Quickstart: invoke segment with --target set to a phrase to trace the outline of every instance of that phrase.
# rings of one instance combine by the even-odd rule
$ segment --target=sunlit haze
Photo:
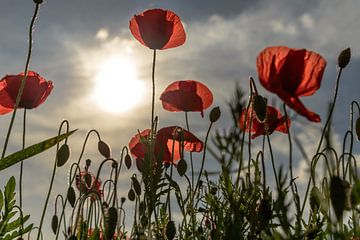
[[[104,111],[112,113],[121,113],[129,111],[140,103],[141,103],[144,90],[144,83],[137,79],[136,71],[137,71],[135,63],[130,57],[121,55],[120,54],[105,58],[101,61],[93,80],[95,81],[94,88],[91,95],[92,100]]]

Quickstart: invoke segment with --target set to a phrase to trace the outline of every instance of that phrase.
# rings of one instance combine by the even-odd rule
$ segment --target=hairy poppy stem
[[[56,150],[56,155],[54,163],[53,170],[52,174],[49,188],[46,199],[44,205],[43,210],[40,221],[38,231],[37,240],[40,238],[41,231],[45,215],[48,203],[50,196],[52,190],[53,184],[55,177],[57,165],[57,160],[58,160],[57,156],[59,148],[60,143],[57,143]],[[69,132],[69,122],[66,120],[64,120],[61,124],[58,131],[58,136],[61,134],[62,128],[65,123],[66,125],[66,132]],[[65,140],[65,144],[67,141],[67,137]]]
[[[20,166],[19,186],[19,206],[21,210],[22,208],[22,188],[23,170],[23,161],[21,161]],[[26,109],[24,109],[23,120],[23,126],[22,143],[22,150],[25,149],[25,145],[26,127]],[[23,222],[22,220],[21,224],[22,230],[23,228]],[[21,236],[22,238],[22,234],[21,232]]]
[[[239,157],[240,157],[239,161],[239,165],[237,173],[237,176],[235,184],[235,189],[238,189],[240,181],[240,176],[242,168],[243,160],[243,152],[245,140],[245,136],[246,130],[245,132],[246,126],[246,125],[248,114],[245,114],[245,117],[243,129],[244,129],[242,133],[242,138],[241,142],[240,151]],[[250,106],[253,96],[254,93],[253,92],[251,81],[251,78],[250,81],[250,98],[248,103],[246,107],[246,111],[247,113]]]
[[[274,175],[276,182],[277,189],[280,189],[280,187],[277,174],[275,166],[274,158],[271,144],[270,138],[268,134],[266,134],[269,150],[271,158],[272,167],[273,169]]]
[[[156,54],[156,49],[154,49],[153,54],[152,74],[152,101],[151,118],[151,126],[152,134],[155,134],[153,133],[154,129],[154,116],[155,98],[155,72]]]
[[[11,132],[14,122],[16,114],[17,109],[20,102],[23,91],[25,87],[26,79],[28,74],[28,70],[30,62],[32,50],[33,37],[32,36],[34,28],[35,21],[37,17],[40,5],[41,4],[36,4],[33,16],[31,20],[28,35],[29,33],[29,39],[27,56],[25,65],[24,76],[22,79],[18,94],[16,100],[13,112],[11,118],[9,126],[4,145],[2,153],[1,158],[4,158],[6,153],[7,148]]]
[[[316,153],[314,154],[317,155],[320,151],[321,146],[325,135],[326,130],[330,122],[335,106],[337,98],[339,86],[339,82],[343,68],[339,68],[336,80],[336,84],[335,89],[334,99],[330,109],[328,117],[323,129],[321,136]],[[304,198],[304,202],[303,202],[300,214],[300,218],[302,216],[305,206],[309,192],[311,177],[310,179],[307,186]],[[314,161],[314,159],[311,160]]]
[[[190,152],[190,158],[191,170],[192,176],[191,181],[192,179],[191,184],[192,189],[194,186],[194,174],[193,159],[192,152]],[[189,112],[185,111],[185,118],[187,130],[188,131],[190,132],[188,117],[188,113]]]

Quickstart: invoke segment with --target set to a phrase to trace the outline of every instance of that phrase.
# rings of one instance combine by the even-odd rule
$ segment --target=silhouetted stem
[[[191,170],[192,177],[191,180],[192,180],[191,183],[191,188],[195,187],[194,186],[194,172],[193,161],[192,152],[190,152],[190,156]],[[185,111],[185,116],[187,131],[191,132],[190,131],[188,119],[188,113],[189,112]]]
[[[33,40],[32,35],[34,27],[34,25],[38,12],[40,5],[41,4],[36,4],[33,16],[30,23],[29,32],[29,36],[28,51],[25,65],[24,76],[21,81],[21,82],[18,94],[16,100],[13,112],[11,118],[8,130],[4,144],[4,145],[1,158],[4,158],[5,156],[8,144],[15,118],[17,110],[18,107],[22,96],[25,85],[29,67],[32,50],[32,46]]]
[[[271,158],[272,168],[273,168],[274,176],[276,181],[277,189],[281,189],[279,188],[279,184],[276,170],[275,165],[273,154],[272,148],[269,135],[267,133],[266,137],[267,136],[268,145]]]
[[[50,196],[52,190],[53,184],[55,177],[57,165],[57,155],[59,148],[60,143],[57,143],[55,160],[54,163],[52,175],[49,188],[45,202],[43,209],[39,226],[39,232],[38,230],[37,240],[40,238],[40,235],[44,219],[48,203]],[[64,120],[61,124],[58,132],[58,136],[60,135],[63,125],[66,124],[66,132],[69,132],[69,122],[66,120]],[[67,140],[66,138],[65,142],[65,144]]]
[[[322,143],[325,133],[331,119],[333,113],[337,98],[338,93],[339,83],[340,77],[342,72],[342,68],[339,68],[338,74],[337,74],[335,90],[334,99],[332,104],[330,110],[328,117],[323,129],[321,136],[316,153],[315,155],[317,155],[319,153]],[[300,218],[302,216],[307,199],[307,198],[309,191],[310,186],[310,182],[309,180],[307,187],[304,198],[304,203],[303,201],[302,209],[300,214]]]
[[[200,181],[204,166],[206,154],[207,144],[208,139],[210,131],[212,127],[212,124],[214,123],[211,122],[207,131],[204,144],[203,155],[202,159],[201,166],[199,174],[196,185],[194,191],[193,195],[195,195],[195,192],[196,194],[198,187],[199,189],[199,185]]]
[[[155,72],[156,54],[156,50],[155,48],[153,52],[153,56],[152,73],[152,101],[151,118],[151,126],[152,134],[155,134],[153,133],[154,127],[154,116],[155,98]]]
[[[22,207],[22,185],[23,167],[23,161],[21,161],[20,165],[20,169],[19,186],[19,205],[21,209]],[[23,120],[23,126],[22,143],[22,150],[25,149],[25,145],[26,127],[26,109],[24,109]]]
[[[20,163],[20,167],[19,184],[19,206],[21,210],[22,208],[22,188],[23,170],[23,161],[21,161]],[[23,126],[22,143],[22,150],[26,149],[25,148],[25,144],[26,128],[26,109],[24,109],[23,120]],[[21,221],[21,227],[23,230],[23,221]],[[22,231],[20,236],[22,237]]]

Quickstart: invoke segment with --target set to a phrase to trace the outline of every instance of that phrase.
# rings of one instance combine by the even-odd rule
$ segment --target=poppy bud
[[[118,167],[118,163],[117,162],[113,162],[112,164],[112,168],[116,169]]]
[[[350,48],[347,48],[343,50],[339,55],[338,60],[338,64],[339,68],[345,68],[348,64],[351,58],[351,52]]]
[[[210,121],[213,123],[217,121],[220,117],[221,116],[221,112],[219,107],[216,107],[212,109],[210,113]]]
[[[187,164],[185,160],[183,159],[181,159],[178,164],[177,166],[177,170],[180,176],[183,176],[186,172],[187,168]]]
[[[35,4],[39,4],[43,3],[43,0],[33,0]]]
[[[131,177],[131,178],[133,186],[134,189],[137,195],[141,195],[141,186],[139,182],[135,176]]]
[[[67,195],[67,199],[72,207],[74,207],[75,206],[76,196],[74,189],[70,186],[68,189]]]
[[[166,235],[167,239],[171,240],[174,239],[176,233],[176,229],[174,221],[170,221],[167,223],[166,230]]]
[[[359,141],[360,139],[360,118],[358,118],[356,122],[356,127],[355,125],[356,133]]]
[[[91,161],[92,160],[88,159],[86,161],[86,166],[87,168],[90,167],[91,163]]]
[[[131,164],[132,164],[131,158],[129,154],[128,153],[125,157],[124,162],[125,160],[125,164],[128,170],[129,169],[131,168]]]
[[[125,204],[123,203],[127,200],[126,199],[125,197],[121,197],[121,204]]]
[[[135,193],[133,189],[131,188],[128,193],[128,197],[130,201],[134,201],[135,199]]]
[[[264,122],[266,117],[267,106],[267,102],[266,99],[259,95],[255,95],[254,97],[253,108],[256,114],[256,115],[260,122]]]
[[[56,234],[58,225],[58,219],[57,215],[55,215],[52,217],[51,226],[52,230],[54,234]]]
[[[110,147],[106,142],[100,140],[98,143],[98,150],[101,154],[102,155],[106,158],[109,158],[111,156],[111,152]]]
[[[343,215],[343,213],[345,209],[346,193],[345,189],[345,185],[341,178],[337,176],[333,176],[331,179],[330,184],[330,189],[331,201],[338,221]]]

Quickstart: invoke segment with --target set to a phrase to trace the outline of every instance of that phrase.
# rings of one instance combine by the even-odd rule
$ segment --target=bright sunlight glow
[[[126,112],[132,109],[140,103],[141,103],[145,88],[144,83],[137,79],[135,62],[129,57],[121,55],[116,55],[114,56],[105,58],[101,63],[95,77],[95,84],[92,96],[93,99],[99,107],[105,111],[112,113],[121,113]]]

